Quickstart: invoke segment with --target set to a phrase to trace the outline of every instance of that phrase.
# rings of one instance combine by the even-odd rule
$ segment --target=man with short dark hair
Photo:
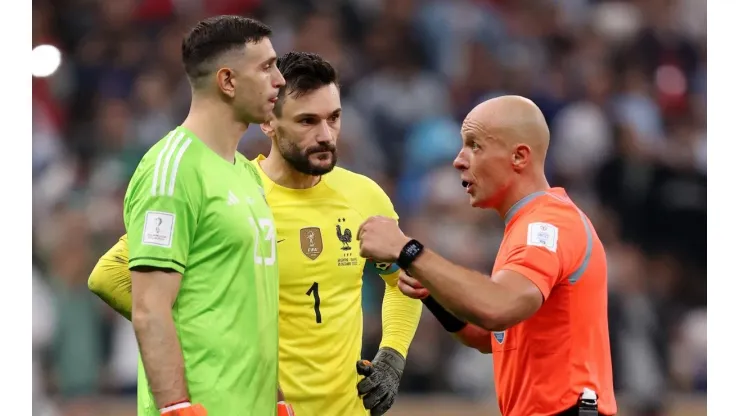
[[[260,155],[254,162],[259,168],[269,204],[273,210],[278,228],[281,284],[280,289],[280,383],[287,399],[294,405],[299,416],[339,415],[353,416],[360,415],[383,415],[393,405],[405,364],[405,359],[421,315],[421,303],[403,296],[397,286],[399,269],[395,265],[365,261],[359,256],[358,243],[352,234],[365,219],[375,215],[385,215],[397,221],[398,217],[388,196],[375,182],[366,177],[335,166],[337,161],[336,146],[341,126],[341,107],[338,78],[333,67],[317,54],[290,52],[279,59],[278,65],[286,80],[272,117],[261,126],[263,131],[271,140],[272,146],[268,157]],[[379,350],[373,361],[358,360],[362,345],[362,316],[361,299],[362,277],[365,268],[384,279],[386,283],[382,311],[383,336]]]
[[[237,16],[219,16],[199,22],[184,39],[182,46],[183,63],[192,87],[191,109],[185,121],[152,147],[142,159],[129,184],[124,201],[124,221],[129,239],[132,307],[131,316],[140,351],[138,415],[201,416],[208,412],[212,415],[274,415],[276,411],[277,366],[278,272],[276,264],[276,233],[272,214],[265,200],[258,173],[235,149],[249,124],[263,122],[272,110],[284,80],[275,64],[277,58],[269,39],[270,29],[259,21]]]
[[[264,184],[266,198],[275,215],[280,276],[279,329],[280,385],[299,416],[321,416],[328,415],[359,416],[384,414],[394,403],[408,350],[421,314],[421,302],[405,297],[398,289],[398,267],[364,260],[359,256],[357,241],[352,236],[361,222],[376,214],[398,219],[390,199],[377,184],[368,178],[337,167],[336,145],[341,125],[341,106],[337,74],[330,64],[316,54],[292,52],[280,58],[277,65],[286,79],[272,116],[260,126],[273,143],[268,157],[260,156],[248,164],[256,169]],[[90,277],[89,285],[95,293],[125,316],[130,312],[131,296],[125,289],[128,284],[126,241],[122,241],[103,256]],[[367,268],[387,281],[383,304],[383,337],[374,361],[359,361],[362,344],[362,319],[361,296],[363,270]]]

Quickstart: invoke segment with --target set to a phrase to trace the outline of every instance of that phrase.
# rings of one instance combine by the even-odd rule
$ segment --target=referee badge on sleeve
[[[558,236],[558,228],[552,224],[541,222],[536,222],[534,223],[530,223],[528,227],[527,240],[527,245],[543,247],[552,252],[557,252]]]

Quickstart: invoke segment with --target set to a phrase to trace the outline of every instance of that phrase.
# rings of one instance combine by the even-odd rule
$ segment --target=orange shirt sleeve
[[[497,269],[514,271],[526,277],[538,287],[545,300],[549,297],[550,292],[559,281],[562,275],[562,262],[558,252],[558,240],[560,228],[551,222],[540,222],[523,218],[508,232],[512,233],[507,240],[502,265]]]

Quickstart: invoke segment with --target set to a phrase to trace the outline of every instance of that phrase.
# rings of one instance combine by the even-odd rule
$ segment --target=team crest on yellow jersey
[[[323,242],[320,230],[318,227],[307,227],[300,229],[300,243],[302,251],[309,259],[314,260],[323,252]]]
[[[358,258],[352,251],[352,231],[348,228],[343,228],[343,224],[346,222],[346,218],[339,218],[336,227],[336,233],[338,240],[342,243],[341,248],[343,252],[341,256],[338,260],[338,266],[356,266],[358,263]]]

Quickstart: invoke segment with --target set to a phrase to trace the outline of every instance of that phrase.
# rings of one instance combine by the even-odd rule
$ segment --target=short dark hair
[[[182,60],[188,77],[193,81],[210,73],[206,65],[224,53],[242,47],[247,43],[256,43],[271,35],[272,31],[270,27],[256,20],[242,16],[224,15],[205,19],[196,24],[183,39],[182,46]]]
[[[285,80],[285,86],[279,89],[278,101],[275,105],[274,112],[277,116],[281,116],[282,106],[287,95],[291,95],[296,98],[298,98],[310,92],[331,84],[339,85],[337,72],[330,63],[317,54],[305,52],[289,52],[278,58],[277,65]]]

